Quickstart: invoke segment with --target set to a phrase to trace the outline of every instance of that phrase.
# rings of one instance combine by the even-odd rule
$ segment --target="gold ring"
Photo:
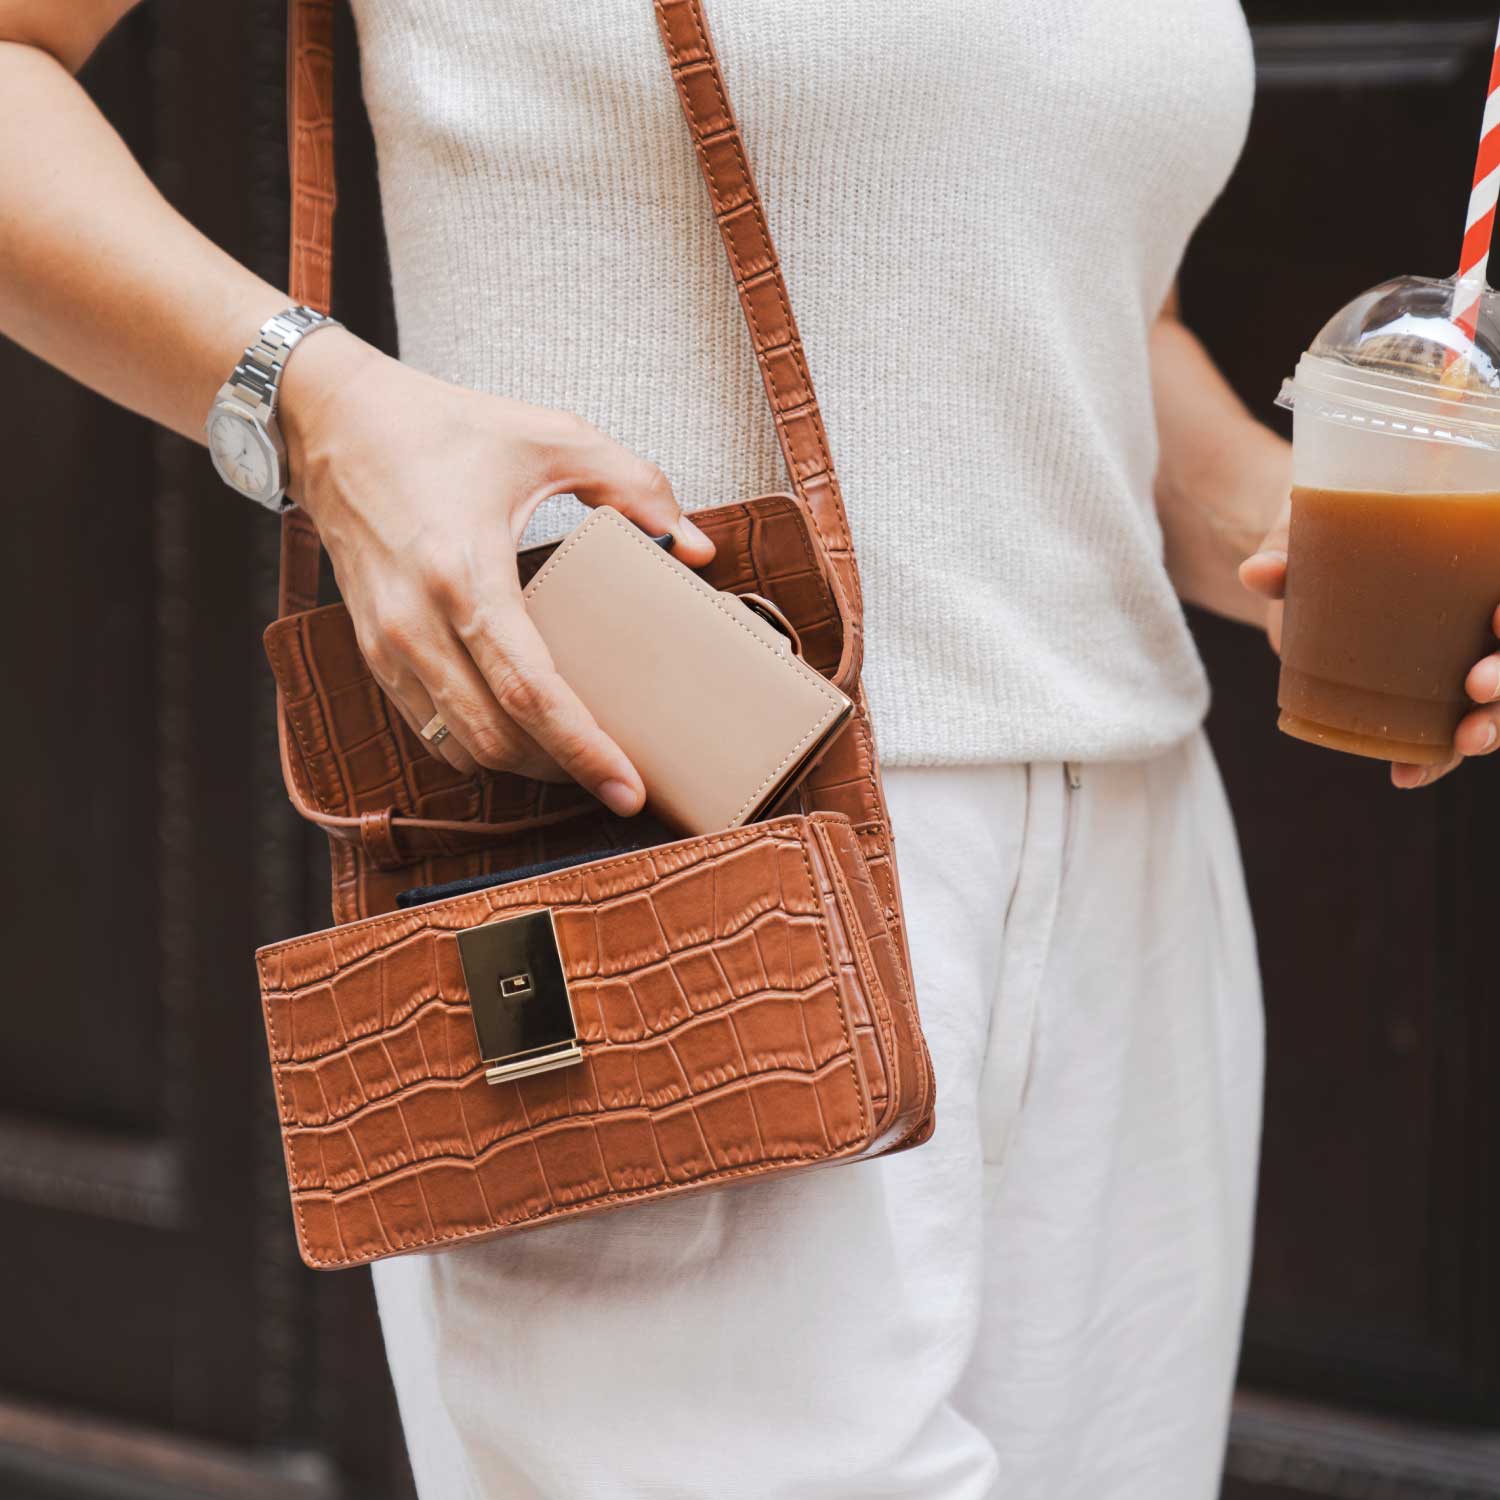
[[[449,735],[450,731],[441,715],[435,713],[432,717],[420,730],[421,737],[430,744],[435,745],[439,744]]]

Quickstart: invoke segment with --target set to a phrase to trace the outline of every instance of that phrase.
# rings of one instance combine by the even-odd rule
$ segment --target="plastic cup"
[[[1277,398],[1294,413],[1294,470],[1279,700],[1281,730],[1311,743],[1384,760],[1434,764],[1451,758],[1453,731],[1470,706],[1463,683],[1472,665],[1496,646],[1490,624],[1500,598],[1500,296],[1483,293],[1473,337],[1451,317],[1455,281],[1408,277],[1378,285],[1346,306],[1320,331]]]

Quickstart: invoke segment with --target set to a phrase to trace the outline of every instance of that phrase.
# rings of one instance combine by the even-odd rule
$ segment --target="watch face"
[[[233,487],[250,498],[260,499],[267,498],[276,486],[275,456],[266,437],[254,422],[228,408],[221,407],[214,412],[206,428],[211,457],[220,476]]]

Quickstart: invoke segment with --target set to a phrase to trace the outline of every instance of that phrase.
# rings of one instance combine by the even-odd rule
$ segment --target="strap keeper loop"
[[[401,852],[396,842],[392,823],[397,811],[393,806],[377,812],[366,812],[359,815],[359,840],[366,857],[378,868],[384,871],[400,869],[410,862]]]

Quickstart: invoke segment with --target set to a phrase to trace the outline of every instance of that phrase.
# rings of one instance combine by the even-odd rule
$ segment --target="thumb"
[[[568,455],[568,477],[558,476],[552,487],[557,492],[570,491],[588,506],[611,506],[652,536],[672,535],[672,554],[691,567],[703,566],[714,557],[715,545],[683,511],[665,474],[655,465],[587,424],[575,451]]]
[[[1290,505],[1288,501],[1284,506],[1275,524],[1263,539],[1255,553],[1245,559],[1238,571],[1239,580],[1249,591],[1268,599],[1279,599],[1284,595],[1287,560]]]

